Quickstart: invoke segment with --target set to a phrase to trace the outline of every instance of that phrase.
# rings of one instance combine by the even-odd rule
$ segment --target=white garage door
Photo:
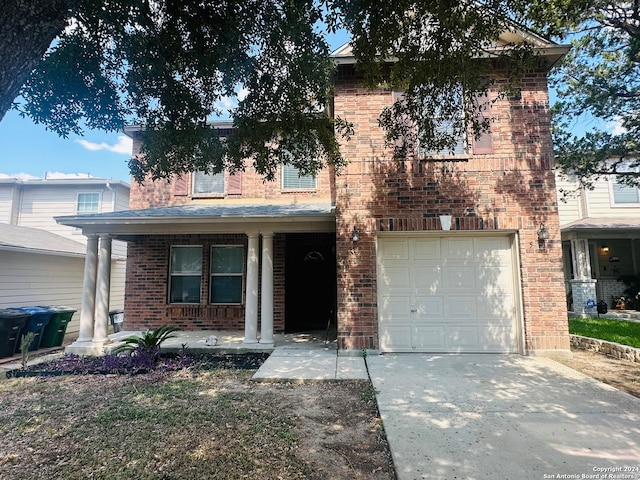
[[[516,299],[511,236],[499,236],[460,237],[452,235],[440,237],[424,236],[379,236],[377,248],[377,272],[380,347],[383,352],[483,352],[504,353],[517,351]]]

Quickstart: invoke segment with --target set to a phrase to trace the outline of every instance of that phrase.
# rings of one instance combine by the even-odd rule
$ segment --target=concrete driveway
[[[640,479],[640,400],[596,381],[548,359],[506,355],[433,355],[408,354],[370,356],[366,359],[371,379],[378,392],[377,399],[399,479],[556,479],[561,478]]]

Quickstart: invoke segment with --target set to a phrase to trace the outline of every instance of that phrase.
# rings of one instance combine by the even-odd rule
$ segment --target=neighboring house
[[[92,178],[80,179],[45,179],[23,180],[3,177],[0,181],[0,308],[41,305],[64,305],[78,310],[67,328],[68,336],[77,336],[82,300],[83,276],[87,238],[76,228],[60,225],[54,220],[54,216],[82,214],[86,212],[101,213],[127,209],[130,187],[125,182]],[[126,258],[126,243],[119,242],[114,246],[111,267],[112,282],[110,308],[122,308],[124,304],[124,285]]]
[[[397,162],[385,144],[377,119],[383,106],[393,103],[395,92],[381,88],[371,92],[360,85],[349,44],[332,54],[337,66],[333,103],[334,114],[354,123],[355,133],[341,148],[349,164],[338,176],[330,168],[313,177],[301,177],[291,166],[283,166],[276,181],[266,183],[249,167],[243,173],[211,175],[195,172],[176,179],[132,185],[130,212],[57,218],[60,223],[81,228],[85,234],[128,241],[127,291],[125,301],[125,329],[134,330],[169,324],[188,330],[245,330],[245,344],[273,344],[273,333],[322,328],[337,321],[338,349],[374,349],[386,352],[467,352],[568,353],[569,345],[547,88],[547,71],[568,49],[530,34],[505,32],[495,48],[526,38],[542,56],[540,69],[525,74],[520,95],[502,99],[491,91],[491,132],[479,139],[461,138],[461,148],[453,155],[439,151]],[[99,349],[107,338],[103,320],[86,318],[74,348]],[[439,216],[452,215],[451,231],[443,230]],[[98,288],[84,292],[89,299],[109,280],[98,275]],[[497,84],[508,81],[504,72],[495,71]],[[228,125],[219,125],[221,135],[229,134]],[[134,139],[134,155],[139,153],[135,133],[130,132]],[[103,261],[94,248],[94,262]]]
[[[609,309],[615,308],[613,298],[622,295],[627,286],[619,277],[639,275],[640,271],[640,192],[638,188],[621,185],[614,174],[596,181],[592,190],[580,189],[576,179],[558,175],[557,182],[558,188],[565,192],[565,199],[559,202],[559,213],[562,236],[564,269],[569,309],[580,315],[593,314],[597,310],[586,306],[588,300],[605,301]]]

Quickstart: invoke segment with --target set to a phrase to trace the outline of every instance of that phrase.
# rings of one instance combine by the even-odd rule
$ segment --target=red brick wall
[[[194,197],[190,194],[191,188],[191,174],[185,174],[183,178],[189,189],[189,195],[175,195],[175,178],[171,181],[163,180],[152,181],[148,180],[141,185],[132,180],[130,196],[130,209],[135,210],[156,207],[176,205],[211,203],[263,203],[267,201],[271,203],[316,203],[329,202],[333,200],[333,177],[331,169],[325,169],[318,173],[316,190],[310,191],[296,191],[282,190],[280,172],[274,181],[265,182],[263,178],[255,172],[251,166],[247,165],[246,171],[242,173],[241,194],[228,194],[223,196],[199,197]],[[133,156],[139,154],[140,141],[134,141],[133,150]]]
[[[350,163],[336,181],[338,288],[338,323],[339,347],[349,349],[378,348],[375,238],[378,231],[420,231],[439,230],[439,214],[453,215],[453,230],[493,230],[518,231],[526,349],[569,349],[566,309],[561,257],[561,246],[552,156],[546,77],[544,73],[532,73],[525,78],[520,98],[498,100],[492,107],[492,135],[494,154],[470,155],[468,162],[420,162],[416,160],[394,162],[391,150],[385,149],[383,135],[376,120],[382,108],[392,103],[391,91],[367,91],[348,78],[339,79],[335,85],[335,114],[355,124],[355,132],[351,141],[343,145],[343,151]],[[536,233],[542,222],[551,236],[547,248],[539,250]],[[357,248],[352,248],[351,231],[355,224],[361,232]]]
[[[209,282],[209,262],[210,246],[217,244],[235,244],[247,246],[246,235],[168,235],[166,236],[144,236],[128,244],[125,302],[125,328],[129,330],[143,330],[169,324],[184,330],[244,330],[245,305],[207,305]],[[171,304],[167,302],[169,262],[170,249],[171,245],[203,245],[203,269],[200,304]],[[274,235],[274,291],[277,299],[274,303],[274,331],[278,333],[284,331],[284,236]]]

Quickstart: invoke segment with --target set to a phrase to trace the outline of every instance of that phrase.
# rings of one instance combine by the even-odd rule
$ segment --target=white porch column
[[[274,344],[273,333],[273,234],[270,232],[262,234],[262,250],[261,295],[261,329],[260,344]]]
[[[110,236],[106,235],[100,237],[100,249],[98,265],[98,270],[96,294],[95,325],[94,335],[92,343],[104,343],[108,341],[108,329],[111,273],[111,260],[112,240]]]
[[[586,317],[595,312],[595,308],[587,308],[586,304],[589,299],[597,302],[596,281],[591,275],[591,266],[589,250],[588,239],[576,238],[572,238],[571,243],[572,261],[574,274],[574,278],[570,281],[572,289],[573,310],[575,314]]]
[[[90,234],[87,238],[86,253],[84,269],[82,300],[82,307],[80,315],[79,337],[74,344],[92,341],[94,331],[94,318],[96,290],[96,281],[98,258],[98,237]]]
[[[571,239],[572,263],[573,261],[574,278],[582,280],[587,279],[591,279],[591,266],[588,242],[588,239],[583,239],[580,238],[576,239]]]
[[[257,233],[248,233],[248,240],[247,262],[246,285],[245,314],[245,335],[243,344],[254,344],[258,342],[257,337],[258,299],[259,253],[258,249],[259,243],[259,237]]]

